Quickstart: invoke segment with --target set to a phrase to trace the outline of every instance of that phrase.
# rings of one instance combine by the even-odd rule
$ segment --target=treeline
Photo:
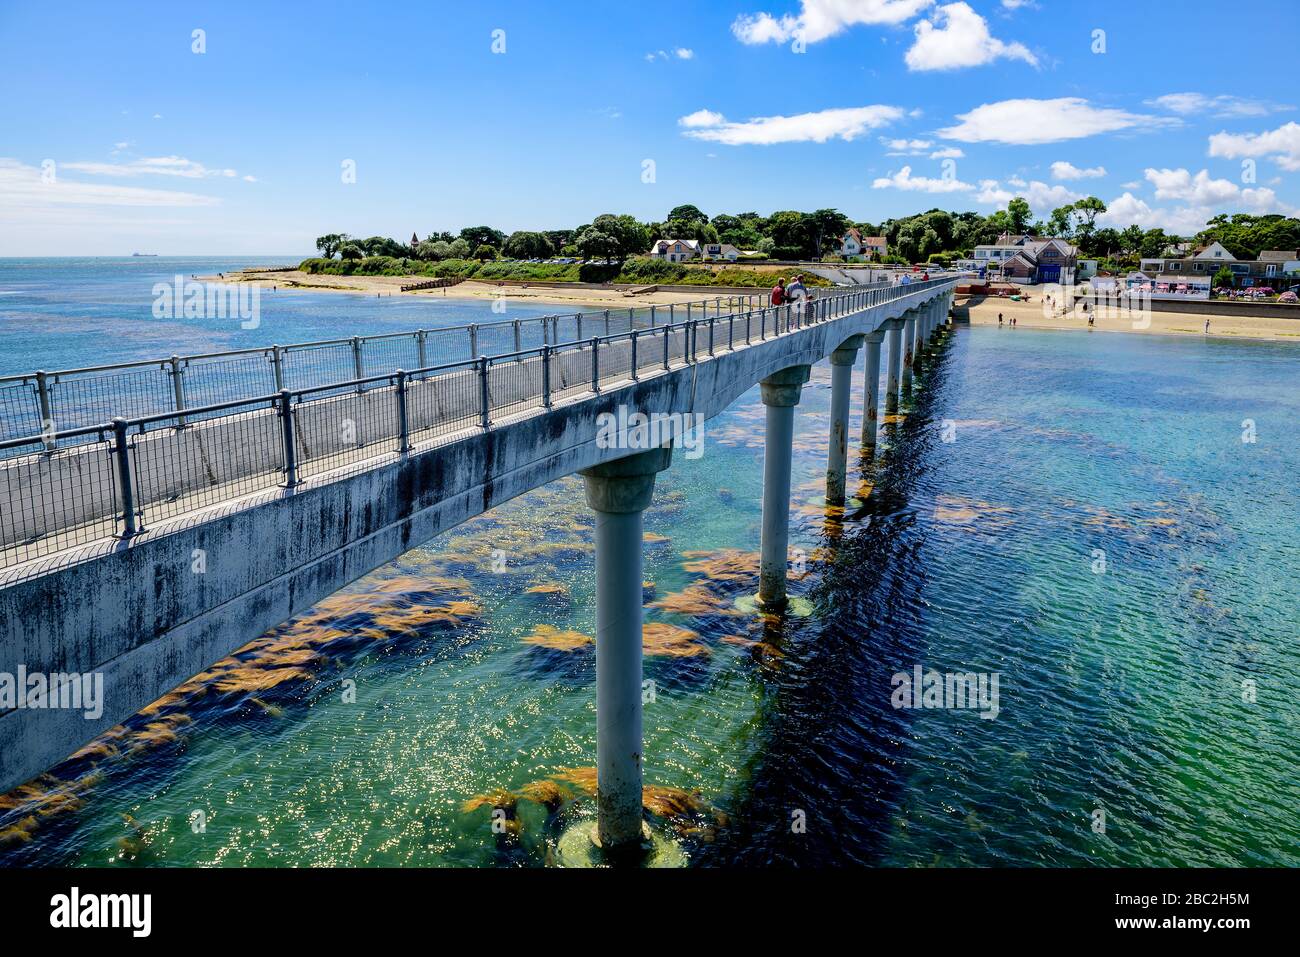
[[[622,263],[531,263],[519,261],[482,261],[471,259],[453,259],[427,261],[385,256],[374,256],[361,259],[336,259],[314,258],[303,261],[300,268],[309,273],[339,275],[421,276],[472,279],[486,282],[501,280],[605,283],[740,286],[771,286],[773,273],[727,265],[709,268],[648,258],[629,259]],[[805,275],[805,285],[830,285],[828,281],[816,276]]]
[[[1123,229],[1096,225],[1108,208],[1099,198],[1090,196],[1056,209],[1044,220],[1034,218],[1028,202],[1020,196],[1011,200],[1006,209],[987,214],[933,210],[876,224],[852,221],[838,210],[778,211],[766,216],[753,212],[709,216],[693,204],[674,207],[662,221],[642,222],[628,214],[604,214],[576,228],[505,233],[490,226],[467,227],[457,233],[433,232],[413,244],[386,237],[355,238],[341,233],[319,237],[316,244],[322,259],[356,263],[375,257],[430,263],[447,262],[575,258],[618,265],[645,253],[657,239],[686,239],[730,244],[743,251],[778,260],[837,259],[842,236],[852,226],[865,235],[883,235],[889,247],[885,262],[914,263],[969,258],[976,245],[994,243],[1003,234],[1063,237],[1078,246],[1082,256],[1119,268],[1136,265],[1141,258],[1158,257],[1186,238],[1133,224]],[[1218,240],[1239,259],[1254,259],[1262,249],[1300,249],[1300,220],[1275,214],[1261,216],[1239,213],[1214,216],[1191,240],[1196,246]]]
[[[949,212],[937,209],[880,224],[880,235],[885,235],[890,251],[910,262],[941,262],[970,257],[975,245],[994,243],[1001,234],[1061,237],[1077,246],[1082,257],[1099,259],[1102,268],[1136,267],[1141,259],[1165,256],[1179,243],[1189,242],[1196,247],[1219,241],[1239,259],[1255,259],[1263,249],[1300,249],[1300,220],[1279,215],[1221,214],[1208,220],[1205,228],[1189,239],[1157,228],[1145,229],[1137,224],[1121,229],[1096,226],[1096,220],[1108,207],[1094,196],[1057,208],[1046,221],[1033,219],[1029,204],[1018,196],[1004,209],[985,216],[974,212]]]

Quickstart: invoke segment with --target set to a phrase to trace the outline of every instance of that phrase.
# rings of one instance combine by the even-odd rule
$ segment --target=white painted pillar
[[[903,322],[901,318],[890,319],[887,325],[889,339],[888,356],[888,375],[886,393],[886,413],[890,414],[898,412],[901,389]]]
[[[881,353],[881,344],[885,335],[883,329],[864,335],[865,347],[865,363],[864,406],[861,445],[861,454],[868,455],[874,453],[877,439]]]
[[[852,369],[864,338],[861,334],[848,337],[830,356],[832,376],[830,439],[826,477],[826,501],[832,505],[841,505],[845,502],[848,426]]]
[[[800,399],[802,385],[809,380],[811,367],[802,364],[779,371],[761,381],[762,400],[766,407],[766,423],[761,541],[759,604],[766,609],[779,610],[787,604],[786,578],[787,574],[789,515],[794,408]]]
[[[587,503],[596,513],[596,698],[597,704],[598,840],[602,850],[616,854],[642,847],[642,730],[643,512],[651,500],[656,474],[670,465],[671,448],[654,449],[580,471],[584,478]]]
[[[913,382],[914,347],[916,335],[917,310],[913,308],[906,313],[904,318],[902,380],[901,385],[903,394],[911,394]]]

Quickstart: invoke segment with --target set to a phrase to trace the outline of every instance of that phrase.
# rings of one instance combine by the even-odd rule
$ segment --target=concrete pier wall
[[[871,332],[939,291],[933,289],[666,372],[529,415],[416,446],[407,456],[387,451],[343,471],[311,477],[294,490],[271,487],[202,513],[155,523],[129,542],[100,542],[48,557],[42,574],[0,587],[0,672],[104,673],[105,704],[102,717],[86,721],[81,711],[17,709],[0,714],[0,792],[28,780],[206,667],[358,578],[455,525],[554,479],[627,455],[627,450],[600,448],[595,441],[601,413],[614,413],[621,404],[634,411],[696,412],[713,417],[764,378],[780,370],[821,361],[851,336]],[[311,441],[328,450],[338,413],[321,411],[321,420],[307,425]],[[368,395],[337,400],[390,407],[382,397]],[[233,448],[230,461],[216,466],[233,471],[249,459]],[[192,569],[196,549],[204,552],[206,571],[197,575]],[[174,442],[204,442],[201,426]]]

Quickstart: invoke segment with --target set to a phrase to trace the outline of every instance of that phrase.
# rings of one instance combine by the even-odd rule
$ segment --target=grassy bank
[[[411,276],[459,278],[483,281],[506,280],[525,281],[651,284],[655,283],[709,286],[751,286],[766,287],[773,284],[775,274],[741,267],[726,267],[715,269],[650,259],[631,259],[622,264],[596,265],[448,260],[433,262],[378,256],[355,260],[343,260],[315,258],[304,260],[299,267],[302,271],[313,274],[340,275]],[[805,284],[812,286],[829,286],[829,281],[805,273]]]

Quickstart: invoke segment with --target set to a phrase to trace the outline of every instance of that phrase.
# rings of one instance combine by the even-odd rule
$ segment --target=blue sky
[[[1293,95],[1295,7],[1289,0],[1256,0],[1233,15],[1123,3],[1046,0],[728,0],[671,5],[567,2],[397,3],[50,4],[0,1],[0,57],[6,82],[0,113],[0,255],[229,254],[305,254],[324,231],[399,236],[487,223],[506,230],[574,226],[607,211],[660,220],[673,205],[692,202],[709,213],[834,207],[870,223],[935,207],[988,212],[1023,194],[1040,216],[1079,195],[1095,194],[1112,206],[1111,220],[1189,233],[1218,210],[1293,213],[1300,204],[1300,95]],[[355,182],[343,182],[347,160],[355,163]]]

